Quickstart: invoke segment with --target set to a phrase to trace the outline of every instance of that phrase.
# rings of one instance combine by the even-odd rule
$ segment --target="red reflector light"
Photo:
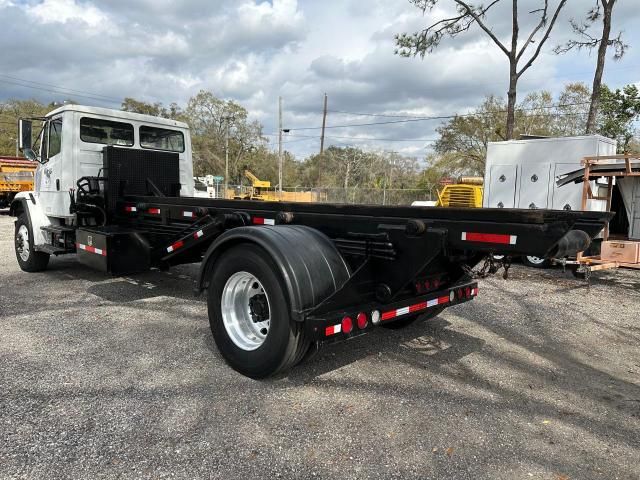
[[[431,288],[431,282],[428,280],[427,279],[424,283],[424,288],[428,290]]]
[[[469,298],[470,296],[471,298],[471,288],[469,287],[468,286],[465,290],[465,296]]]
[[[363,329],[367,326],[368,322],[368,320],[367,316],[364,312],[360,312],[357,316],[356,321],[357,321],[357,325],[359,329]]]
[[[458,299],[461,299],[463,297],[463,293],[464,294],[462,289],[459,289],[456,291],[456,295]]]
[[[353,322],[351,318],[347,316],[344,316],[341,323],[342,328],[342,332],[346,334],[350,333],[353,329]]]

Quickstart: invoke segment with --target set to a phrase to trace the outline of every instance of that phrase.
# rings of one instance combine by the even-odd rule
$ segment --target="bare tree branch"
[[[533,13],[542,12],[541,19],[537,26],[533,29],[527,40],[523,45],[520,51],[516,56],[516,60],[520,60],[520,59],[529,45],[532,41],[534,37],[541,28],[543,28],[546,23],[547,19],[548,4],[548,0],[545,0],[544,8],[535,10],[528,13]]]
[[[457,15],[437,21],[423,30],[412,35],[404,33],[395,37],[397,46],[396,53],[403,56],[420,55],[424,58],[425,54],[431,52],[439,45],[442,38],[446,35],[452,38],[469,29],[475,23],[509,59],[509,86],[507,94],[506,138],[512,138],[514,133],[515,117],[515,107],[517,99],[517,85],[519,77],[533,64],[548,39],[562,9],[568,0],[559,0],[550,21],[549,19],[550,4],[555,3],[548,0],[540,0],[541,8],[531,10],[529,14],[537,14],[541,17],[528,35],[525,44],[518,49],[519,31],[518,0],[511,0],[512,18],[510,43],[509,48],[503,43],[489,26],[486,19],[487,12],[502,0],[493,0],[486,6],[474,6],[471,0],[449,0],[457,8]],[[519,64],[530,44],[534,43],[540,32],[544,32],[535,50],[525,65],[518,71]],[[421,9],[423,13],[434,8],[441,0],[409,0]],[[593,15],[599,15],[599,2],[593,10]],[[607,0],[611,2],[616,0]]]
[[[509,50],[503,45],[492,31],[492,30],[487,27],[481,19],[492,6],[496,4],[500,0],[495,0],[487,7],[481,10],[480,14],[476,13],[467,3],[461,0],[454,0],[455,2],[466,10],[467,14],[471,16],[476,22],[503,52],[505,55],[509,56]]]
[[[538,56],[544,44],[548,38],[553,27],[559,15],[560,11],[564,6],[567,0],[561,0],[558,5],[545,33],[540,41],[536,50],[532,56],[529,60],[521,69],[517,74],[518,78],[530,67]]]

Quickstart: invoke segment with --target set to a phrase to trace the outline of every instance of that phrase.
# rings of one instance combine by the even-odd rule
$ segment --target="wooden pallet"
[[[582,265],[588,266],[591,271],[603,270],[622,267],[623,268],[640,269],[640,263],[629,263],[606,260],[601,259],[600,256],[579,256],[576,262]]]

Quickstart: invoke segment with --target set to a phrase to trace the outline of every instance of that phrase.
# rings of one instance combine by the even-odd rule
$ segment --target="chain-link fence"
[[[410,205],[415,201],[433,201],[437,199],[436,186],[426,189],[395,189],[350,187],[346,188],[320,187],[292,187],[284,188],[281,196],[276,188],[259,188],[260,197],[265,200],[277,200],[297,202],[313,202],[359,204],[386,205]],[[229,186],[226,198],[249,198],[252,193],[252,187],[244,186]],[[210,196],[222,197],[222,191],[217,196],[215,192]],[[259,192],[255,190],[252,194],[256,195]]]

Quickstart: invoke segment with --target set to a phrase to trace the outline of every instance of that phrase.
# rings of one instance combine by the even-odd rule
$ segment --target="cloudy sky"
[[[284,99],[284,127],[293,129],[286,139],[286,147],[301,157],[318,150],[323,94],[329,94],[329,127],[395,120],[391,117],[361,116],[354,113],[398,115],[445,115],[464,112],[478,104],[486,94],[505,95],[508,65],[505,56],[475,28],[455,40],[446,40],[437,51],[421,60],[394,56],[394,33],[413,32],[451,13],[449,0],[441,0],[440,6],[425,16],[406,0],[229,0],[0,0],[0,98],[36,98],[46,102],[72,98],[81,103],[118,108],[121,99],[128,96],[147,101],[182,104],[201,88],[210,90],[219,97],[237,100],[264,124],[267,135],[277,133],[277,96]],[[536,64],[521,78],[520,95],[544,88],[556,92],[569,81],[591,81],[595,56],[582,53],[554,56],[550,49],[567,38],[569,18],[581,18],[596,0],[569,0],[557,27]],[[386,149],[422,157],[428,150],[438,120],[327,129],[327,144],[357,145],[367,149]],[[614,19],[614,31],[623,30],[625,40],[631,47],[622,62],[608,61],[604,81],[615,87],[640,81],[639,0],[620,0]],[[488,19],[501,39],[509,37],[509,7],[505,1]],[[525,13],[540,6],[541,0],[522,0],[520,5],[523,38],[536,17]]]

